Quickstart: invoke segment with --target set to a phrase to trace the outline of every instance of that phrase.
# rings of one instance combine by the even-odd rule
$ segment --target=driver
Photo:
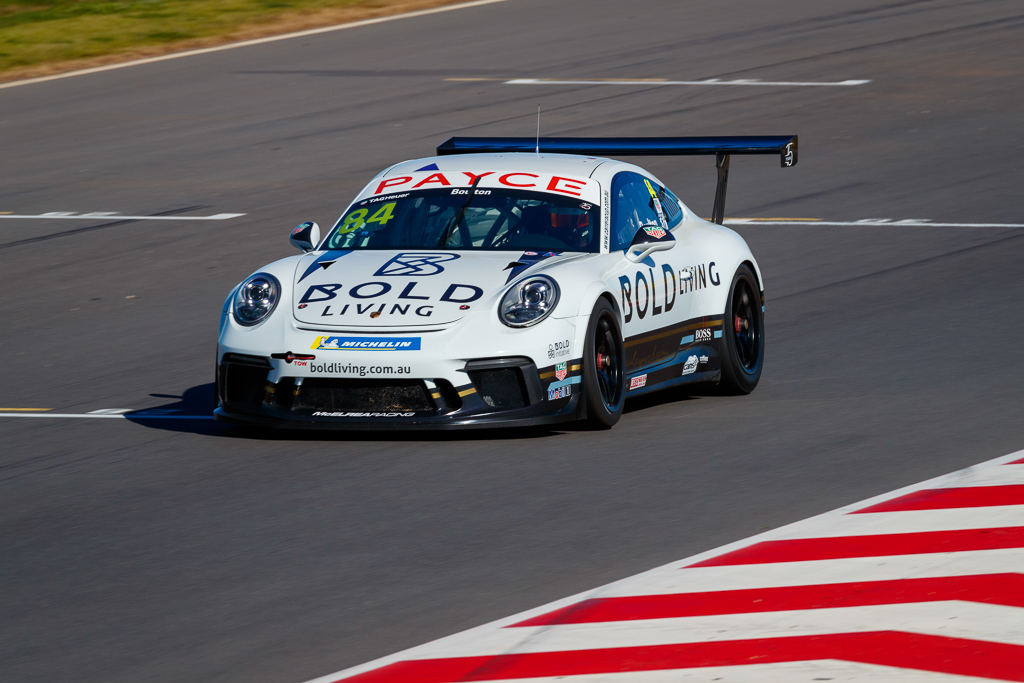
[[[588,212],[580,208],[549,206],[548,210],[551,226],[547,234],[558,239],[575,248],[581,248],[587,246],[591,239],[590,216]]]

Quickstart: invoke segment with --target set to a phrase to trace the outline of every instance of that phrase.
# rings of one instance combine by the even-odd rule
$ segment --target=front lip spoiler
[[[515,417],[504,417],[500,413],[482,416],[448,414],[393,418],[321,418],[312,419],[306,416],[282,416],[276,413],[249,413],[229,411],[220,406],[213,411],[214,419],[221,422],[287,430],[343,430],[378,431],[388,430],[421,431],[501,428],[521,426],[535,426],[576,421],[582,419],[582,393],[575,393],[564,407],[550,413]]]

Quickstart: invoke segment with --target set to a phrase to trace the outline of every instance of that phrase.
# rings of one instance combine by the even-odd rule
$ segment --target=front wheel
[[[583,376],[588,424],[593,428],[606,429],[616,424],[622,414],[625,398],[624,382],[625,374],[625,355],[621,332],[613,306],[602,297],[595,306],[589,320],[585,346]]]
[[[741,264],[734,276],[724,315],[721,351],[721,387],[729,394],[748,394],[757,386],[761,375],[764,357],[764,329],[763,312],[756,279],[750,267]]]

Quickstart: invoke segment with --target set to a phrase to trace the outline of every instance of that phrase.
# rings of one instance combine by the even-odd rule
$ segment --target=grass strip
[[[453,3],[458,0],[0,0],[0,81],[44,75],[219,44],[416,10]]]

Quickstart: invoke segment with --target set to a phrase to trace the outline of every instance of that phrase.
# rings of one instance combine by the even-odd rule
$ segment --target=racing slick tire
[[[616,424],[622,415],[625,399],[625,354],[622,336],[615,309],[606,299],[602,298],[597,301],[589,320],[583,359],[583,377],[587,423],[593,429],[607,429]]]
[[[764,357],[764,320],[757,279],[749,266],[743,264],[737,270],[733,278],[724,314],[721,350],[721,373],[720,388],[724,393],[736,395],[748,394],[757,386],[762,372]]]

